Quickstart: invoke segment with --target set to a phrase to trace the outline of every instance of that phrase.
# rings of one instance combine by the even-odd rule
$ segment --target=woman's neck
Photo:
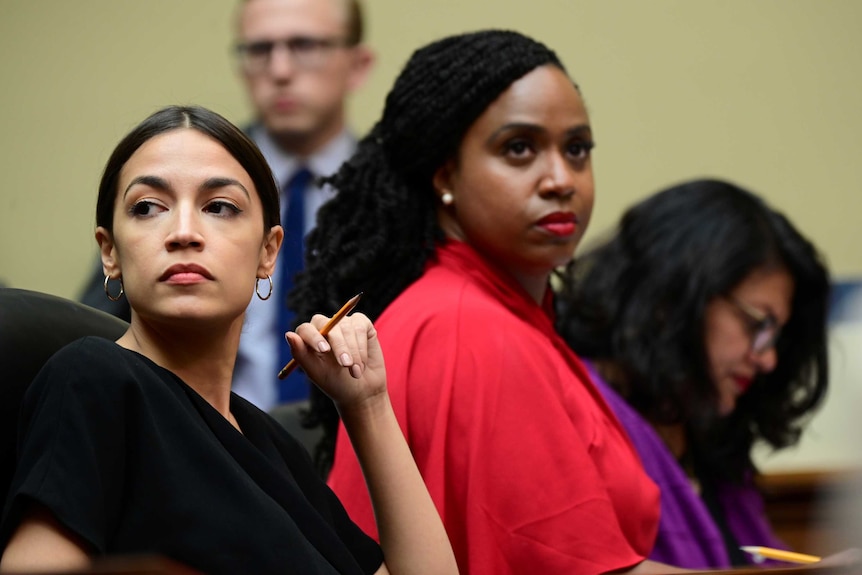
[[[539,305],[543,304],[553,270],[545,268],[526,270],[521,267],[508,263],[468,241],[458,229],[447,229],[444,224],[448,220],[444,220],[440,222],[449,241],[459,242],[468,246],[488,265],[498,273],[502,273],[511,278],[526,292],[530,299]]]
[[[628,402],[630,393],[630,385],[623,369],[611,360],[598,359],[593,361],[596,370],[602,378]],[[682,424],[665,425],[649,422],[674,456],[678,461],[682,459],[686,453],[687,447],[687,439],[685,428]]]
[[[175,374],[200,395],[218,411],[233,423],[230,413],[230,399],[231,383],[242,323],[242,316],[227,327],[210,325],[196,328],[189,321],[179,330],[176,322],[166,325],[155,324],[141,319],[133,313],[131,324],[126,333],[117,340],[118,345],[137,352]]]
[[[628,397],[630,392],[630,388],[626,377],[623,370],[615,362],[605,359],[594,359],[593,362],[594,367],[603,380],[628,402]]]
[[[681,461],[687,451],[687,439],[684,426],[680,424],[668,425],[652,424],[657,433],[662,439],[677,461]]]

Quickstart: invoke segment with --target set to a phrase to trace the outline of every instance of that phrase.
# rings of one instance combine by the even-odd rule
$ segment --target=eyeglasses
[[[726,298],[744,317],[747,321],[749,331],[751,335],[751,351],[756,354],[760,354],[774,346],[780,334],[780,330],[777,319],[770,313],[761,310],[743,302],[736,298],[731,296],[726,296]]]
[[[249,74],[261,74],[269,68],[273,52],[279,47],[286,48],[296,66],[303,69],[317,69],[324,65],[329,54],[332,50],[351,46],[351,43],[343,39],[335,37],[324,37],[297,36],[280,40],[266,40],[243,43],[239,43],[236,48],[243,69]]]

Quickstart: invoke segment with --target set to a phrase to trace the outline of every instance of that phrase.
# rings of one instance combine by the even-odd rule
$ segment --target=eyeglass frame
[[[261,74],[267,71],[271,63],[274,50],[282,45],[288,52],[293,62],[299,67],[306,70],[314,70],[322,67],[324,54],[339,48],[351,48],[357,46],[356,42],[337,36],[321,36],[300,35],[276,40],[262,40],[237,43],[234,48],[244,71],[250,74]],[[259,58],[260,62],[252,65],[248,64],[252,58]],[[314,64],[310,64],[308,58],[319,58]]]
[[[773,347],[776,343],[781,333],[781,329],[776,318],[772,313],[764,311],[744,302],[733,296],[723,296],[730,303],[744,316],[748,324],[748,329],[751,339],[750,351],[756,354],[761,354]]]

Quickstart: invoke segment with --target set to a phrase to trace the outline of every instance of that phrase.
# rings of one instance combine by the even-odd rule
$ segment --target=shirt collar
[[[301,165],[305,166],[317,177],[328,176],[336,172],[355,147],[356,142],[355,138],[349,130],[345,129],[329,142],[320,150],[307,158],[303,158],[288,154],[281,150],[273,139],[261,124],[256,124],[248,131],[251,137],[259,147],[273,172],[276,180],[280,187],[288,180]]]

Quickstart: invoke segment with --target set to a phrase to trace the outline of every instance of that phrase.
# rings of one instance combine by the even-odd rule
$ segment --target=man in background
[[[300,371],[281,382],[276,376],[289,354],[282,334],[294,324],[284,302],[294,274],[301,265],[302,238],[313,226],[317,209],[335,192],[315,185],[315,179],[334,173],[353,152],[357,140],[349,130],[346,119],[346,99],[363,84],[373,64],[373,53],[363,43],[363,22],[359,0],[243,0],[237,12],[236,47],[239,69],[257,118],[245,130],[265,155],[280,188],[285,238],[273,278],[272,298],[253,297],[247,312],[234,372],[233,390],[265,411],[277,404],[307,398],[308,384]],[[129,320],[129,309],[125,298],[115,302],[106,297],[101,263],[80,299],[85,303]],[[261,279],[258,292],[267,297],[269,282]],[[116,295],[118,287],[112,286],[112,295]]]

